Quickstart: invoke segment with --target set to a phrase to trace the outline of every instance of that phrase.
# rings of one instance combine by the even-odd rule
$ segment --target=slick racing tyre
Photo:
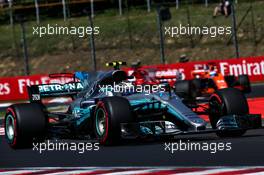
[[[224,78],[228,86],[229,87],[233,87],[235,85],[236,81],[236,80],[235,76],[231,75],[226,75],[228,76],[224,76]]]
[[[239,85],[242,87],[244,93],[250,93],[251,91],[251,86],[250,81],[248,75],[239,75],[237,80]]]
[[[5,116],[5,133],[6,139],[9,145],[13,148],[19,148],[32,147],[32,142],[39,139],[44,137],[45,135],[47,121],[45,116],[40,105],[39,104],[31,103],[25,104],[27,103],[23,104],[16,104],[9,107]]]
[[[218,121],[221,117],[234,114],[237,115],[242,115],[249,114],[249,109],[248,104],[246,98],[240,90],[233,88],[225,88],[227,89],[223,89],[219,90],[209,98],[209,118],[213,129],[217,129],[216,125]],[[232,131],[224,130],[220,132],[220,131],[216,133],[219,137],[232,137],[241,136],[247,131],[240,129],[242,130],[236,130]]]
[[[202,80],[200,79],[194,78],[196,79],[191,80],[191,89],[192,93],[191,91],[192,95],[190,95],[194,98],[198,96],[199,96],[203,95],[201,94],[202,88]]]
[[[99,101],[95,110],[94,123],[94,129],[96,137],[99,139],[99,143],[103,145],[111,145],[116,144],[120,141],[121,137],[121,123],[127,123],[135,121],[131,113],[129,101],[122,97],[113,96],[115,97],[106,97]]]
[[[179,80],[175,82],[174,86],[174,90],[175,94],[179,96],[180,97],[187,99],[194,99],[197,95],[197,90],[195,84],[192,83],[194,82],[187,80]]]

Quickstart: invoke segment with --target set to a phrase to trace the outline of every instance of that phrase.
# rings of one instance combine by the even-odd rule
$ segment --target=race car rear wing
[[[30,102],[36,102],[41,101],[42,98],[53,97],[72,97],[82,90],[83,89],[83,85],[79,82],[75,82],[71,83],[67,83],[62,85],[60,84],[48,84],[36,85],[28,86],[28,93]]]
[[[75,74],[67,73],[62,73],[58,74],[50,74],[49,77],[52,78],[59,78],[64,77],[71,78],[74,80],[70,82],[65,84],[57,84],[59,83],[50,84],[32,85],[27,87],[28,94],[30,102],[40,102],[42,98],[55,97],[72,97],[74,96],[83,89],[83,86],[81,82],[77,81],[76,82]]]

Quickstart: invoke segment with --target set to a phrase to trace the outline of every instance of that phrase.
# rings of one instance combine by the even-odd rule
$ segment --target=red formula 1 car
[[[202,96],[206,96],[214,93],[216,90],[223,89],[230,87],[236,88],[241,90],[242,92],[247,93],[251,92],[251,86],[250,81],[248,75],[240,75],[237,77],[230,75],[225,76],[221,74],[215,63],[208,63],[203,69],[199,69],[191,71],[192,79],[190,80],[186,80],[176,81],[175,84],[175,89],[176,93],[182,93],[187,94],[192,97]]]
[[[131,69],[132,67],[133,73],[130,75],[134,77],[134,84],[137,85],[151,85],[168,84],[172,89],[174,86],[174,84],[176,80],[181,80],[182,78],[182,74],[179,72],[177,72],[173,75],[159,76],[156,74],[158,69],[159,68],[143,68],[140,61],[138,61],[131,64]]]
[[[155,71],[148,71],[142,68],[140,64],[142,63],[139,61],[138,61],[131,64],[131,68],[133,69],[132,75],[131,73],[129,76],[134,86],[135,85],[159,85],[160,83],[160,82],[155,76]],[[116,70],[120,70],[120,66],[124,66],[128,64],[127,63],[122,61],[112,61],[114,62],[106,63],[107,68],[108,67],[112,67]]]
[[[137,85],[158,85],[162,82],[155,77],[155,70],[152,71],[150,70],[143,69],[141,66],[141,62],[139,61],[135,62],[133,62],[131,66],[133,70],[133,73],[130,75],[133,76],[135,79],[134,84]]]

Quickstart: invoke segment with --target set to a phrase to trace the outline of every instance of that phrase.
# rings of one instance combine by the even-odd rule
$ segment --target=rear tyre
[[[242,87],[244,93],[250,93],[251,91],[251,86],[250,81],[248,75],[239,75],[238,77],[238,81],[237,79],[239,85]]]
[[[13,148],[21,148],[32,147],[32,142],[36,140],[42,139],[45,135],[47,121],[42,109],[42,107],[38,104],[29,103],[27,104],[16,104],[9,107],[5,116],[5,133],[6,139],[9,145]]]
[[[249,109],[247,101],[245,97],[241,91],[237,89],[233,88],[225,88],[227,89],[223,89],[219,90],[209,98],[209,118],[213,129],[216,129],[216,125],[219,119],[224,116],[229,115],[244,115],[249,113]],[[236,130],[232,131],[225,130],[215,133],[220,137],[234,137],[241,136],[245,134],[246,130]]]
[[[224,77],[225,80],[228,86],[229,87],[233,87],[235,85],[236,81],[236,80],[235,76],[231,75],[228,75]]]
[[[122,97],[118,97],[117,96],[113,97],[107,97],[98,102],[97,105],[95,112],[94,119],[94,129],[96,137],[99,139],[99,143],[103,145],[111,145],[116,144],[120,141],[121,137],[121,123],[126,123],[133,122],[134,120],[133,116],[132,116],[130,108],[130,104],[128,100]]]

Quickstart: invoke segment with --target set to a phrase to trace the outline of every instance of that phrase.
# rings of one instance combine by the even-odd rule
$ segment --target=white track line
[[[33,172],[33,173],[36,172],[40,172],[44,170],[8,170],[5,172],[0,172],[1,175],[9,175],[24,174],[29,174]]]
[[[252,173],[247,173],[247,175],[263,175],[264,174],[263,170],[262,172]]]
[[[143,174],[148,173],[162,171],[171,170],[173,169],[159,169],[153,168],[151,169],[152,168],[148,169],[134,170],[122,171],[122,172],[106,173],[101,175],[120,175],[120,174],[124,175],[128,175]]]
[[[204,175],[217,173],[226,172],[233,171],[242,170],[251,169],[249,168],[214,168],[216,169],[207,170],[203,170],[195,172],[179,173],[174,174],[176,175]]]
[[[5,135],[5,130],[2,126],[0,129],[0,135]]]
[[[52,173],[47,173],[46,174],[47,175],[63,175],[61,174],[66,175],[71,175],[75,174],[75,175],[83,173],[91,173],[96,171],[100,169],[97,169],[93,168],[95,169],[91,169],[77,170],[66,170],[62,172]],[[45,175],[45,172],[44,174],[43,172],[44,175]]]

